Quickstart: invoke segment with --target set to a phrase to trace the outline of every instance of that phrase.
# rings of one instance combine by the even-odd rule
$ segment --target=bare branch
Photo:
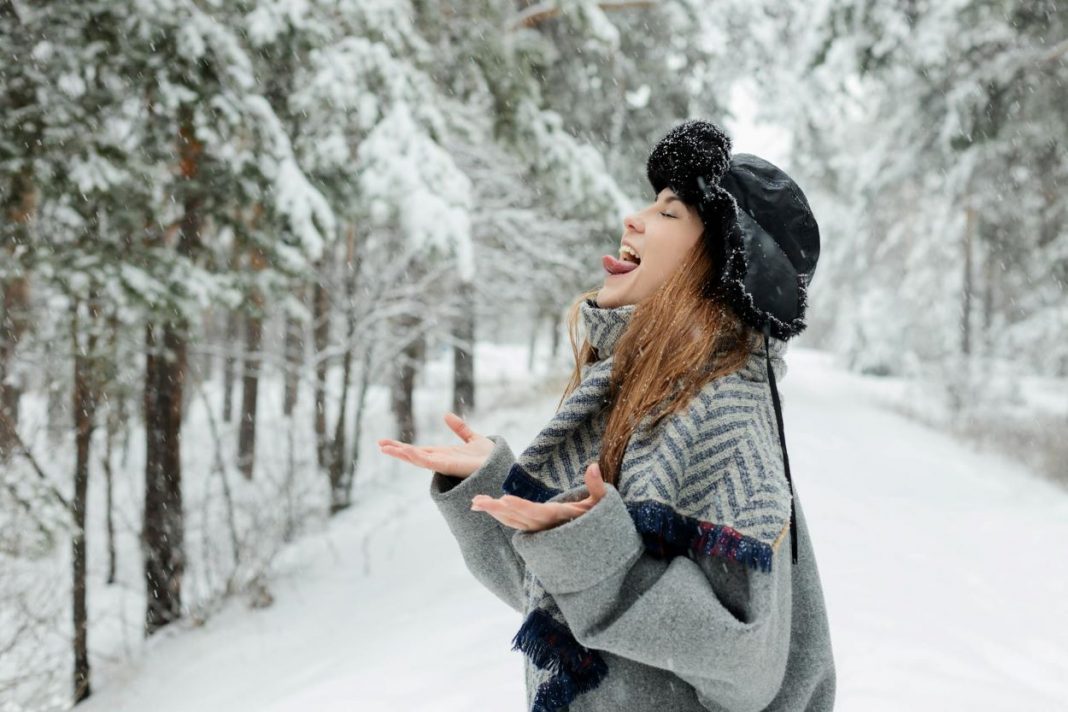
[[[507,27],[507,31],[513,31],[522,27],[533,27],[543,21],[557,16],[560,12],[559,6],[552,0],[544,0],[526,7],[514,17]],[[608,1],[597,3],[600,8],[607,11],[626,9],[636,7],[648,7],[658,5],[660,0],[619,0],[612,2]]]
[[[63,506],[67,511],[73,513],[72,507],[65,497],[57,490],[21,438],[13,424],[4,409],[0,409],[0,425],[9,429],[11,435],[15,440],[15,444],[18,450],[29,462],[41,480],[49,491]]]

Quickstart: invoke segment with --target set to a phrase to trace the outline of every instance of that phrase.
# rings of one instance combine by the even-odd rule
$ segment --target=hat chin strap
[[[793,491],[788,456],[786,447],[780,401],[770,357],[769,332],[770,328],[766,321],[762,329],[765,355],[766,369],[771,390],[778,428],[785,472],[791,495],[790,529],[791,533],[791,549],[792,563],[796,565],[798,557],[796,523],[794,516]]]

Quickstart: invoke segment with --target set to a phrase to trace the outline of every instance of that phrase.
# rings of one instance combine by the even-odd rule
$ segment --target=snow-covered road
[[[1068,495],[1020,466],[972,449],[881,407],[867,380],[835,370],[826,354],[792,347],[781,388],[793,479],[804,505],[827,599],[838,675],[837,711],[848,712],[948,711],[1003,712],[1068,711]],[[440,712],[478,710],[522,712],[524,696],[521,656],[509,644],[522,619],[469,576],[453,539],[427,494],[429,474],[368,450],[356,507],[338,516],[327,531],[307,536],[289,548],[279,562],[272,607],[252,610],[237,600],[199,629],[176,628],[153,638],[135,660],[96,664],[93,697],[78,708],[86,712],[232,712],[240,710],[263,712]],[[526,400],[510,392],[508,407],[486,407],[469,419],[476,431],[505,435],[517,454],[553,412],[559,392],[543,388]],[[448,442],[451,435],[437,415],[424,421],[420,443]],[[420,394],[422,413],[449,402],[444,391]],[[368,446],[378,437],[393,433],[368,433]]]

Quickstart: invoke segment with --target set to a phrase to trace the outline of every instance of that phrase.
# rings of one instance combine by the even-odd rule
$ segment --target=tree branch
[[[514,17],[507,27],[506,31],[513,31],[522,27],[533,27],[545,20],[553,18],[560,13],[560,9],[553,0],[544,0],[526,7]],[[612,1],[599,2],[597,6],[606,11],[626,9],[634,7],[647,7],[659,4],[659,0],[618,0]]]
[[[52,483],[20,436],[4,409],[0,408],[0,423],[3,427],[8,428],[18,450],[29,462],[50,493],[56,498],[69,513],[73,513],[72,507],[67,500]]]

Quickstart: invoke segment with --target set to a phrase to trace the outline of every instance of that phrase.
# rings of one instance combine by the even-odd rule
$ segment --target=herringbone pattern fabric
[[[789,526],[791,507],[790,487],[785,477],[767,379],[763,342],[754,341],[752,356],[742,370],[707,384],[685,410],[665,418],[656,428],[649,428],[650,417],[640,422],[625,451],[617,487],[646,545],[648,554],[662,558],[677,555],[723,556],[766,571]],[[601,359],[584,367],[582,380],[550,421],[516,460],[503,490],[540,502],[583,484],[586,467],[598,457],[607,416],[606,405],[614,347],[637,307],[599,308],[592,299],[580,305],[589,340]],[[527,668],[539,690],[533,710],[559,709],[576,695],[595,687],[607,672],[596,652],[585,649],[567,634],[567,624],[551,596],[529,572],[525,580],[529,614],[513,643],[535,663]],[[785,341],[771,340],[771,356],[777,382],[785,375]]]

